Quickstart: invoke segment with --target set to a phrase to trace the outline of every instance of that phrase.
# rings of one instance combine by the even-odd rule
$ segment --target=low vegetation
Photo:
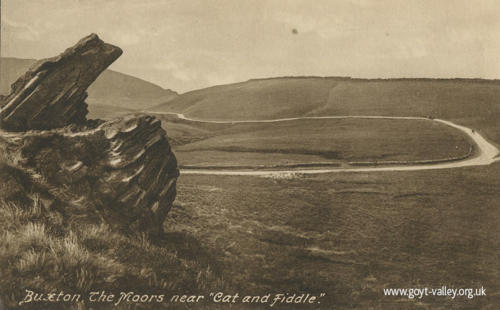
[[[349,119],[308,119],[271,123],[208,124],[175,119],[167,115],[163,123],[181,165],[208,166],[265,166],[309,164],[337,164],[352,162],[375,162],[436,160],[466,156],[470,152],[471,144],[461,132],[448,126],[427,120]]]
[[[25,295],[25,289],[46,293],[63,291],[69,294],[80,294],[86,298],[90,291],[104,291],[116,293],[131,291],[138,294],[163,294],[168,297],[173,294],[204,293],[210,289],[223,289],[226,284],[222,281],[217,263],[194,238],[182,233],[168,233],[153,239],[139,232],[122,233],[112,230],[108,225],[100,223],[67,223],[63,211],[70,206],[59,200],[57,189],[50,189],[32,180],[30,176],[24,172],[2,164],[0,168],[0,228],[0,265],[0,299],[9,309],[16,308]],[[62,309],[87,309],[92,306],[96,309],[130,309],[131,305],[126,303],[113,307],[106,303],[89,305],[83,298],[77,303],[35,303],[22,305],[22,309]],[[141,309],[156,309],[169,307],[168,303],[144,304]]]
[[[499,201],[500,165],[429,171],[303,175],[291,173],[268,177],[181,175],[177,184],[177,199],[164,225],[165,233],[155,238],[139,232],[119,232],[97,221],[79,222],[76,216],[69,222],[64,212],[73,211],[62,188],[49,187],[40,176],[0,163],[0,303],[15,310],[26,289],[87,295],[89,290],[124,291],[153,294],[207,294],[214,291],[255,295],[274,293],[299,293],[326,294],[314,309],[437,309],[494,309],[500,302],[500,262],[498,258],[500,223]],[[158,109],[181,112],[194,117],[213,119],[261,119],[315,115],[379,115],[439,117],[472,127],[496,142],[500,142],[500,131],[498,127],[500,87],[497,81],[455,80],[369,80],[298,78],[258,80],[197,91],[183,95]],[[170,120],[165,126],[181,164],[290,164],[325,161],[336,164],[345,160],[390,159],[394,160],[429,159],[463,155],[471,145],[458,131],[442,126],[433,127],[419,122],[302,121],[274,124],[214,124],[192,123],[165,117]],[[486,288],[486,297],[466,298],[426,297],[421,300],[383,296],[383,288],[440,287],[444,285],[456,288]],[[187,308],[191,305],[145,304],[136,308]],[[90,305],[80,302],[63,308],[87,309]],[[22,309],[40,309],[40,304],[25,304]],[[61,309],[61,305],[48,304],[43,309]],[[127,309],[135,307],[123,303],[114,309]],[[105,107],[101,114],[112,113],[112,108]],[[94,309],[110,307],[106,305],[93,304]],[[202,304],[191,308],[215,308]]]
[[[179,180],[177,204],[166,223],[166,229],[173,232],[184,232],[194,236],[220,257],[224,266],[223,278],[234,280],[237,289],[247,294],[258,294],[288,292],[327,293],[316,309],[468,309],[492,309],[500,303],[500,263],[496,256],[499,248],[500,220],[498,209],[500,164],[489,167],[481,167],[434,171],[365,173],[339,173],[320,175],[284,175],[278,178],[185,175]],[[487,297],[466,298],[426,297],[420,300],[394,297],[384,297],[382,288],[439,287],[445,286],[457,288],[486,288]]]
[[[325,78],[311,77],[289,78],[279,78],[252,80],[245,82],[207,88],[186,93],[151,110],[177,112],[194,118],[222,120],[267,119],[290,117],[332,115],[377,115],[400,116],[430,116],[448,120],[474,128],[496,142],[500,144],[500,131],[496,130],[496,125],[500,116],[500,81],[465,79],[413,79],[371,80],[329,77]]]

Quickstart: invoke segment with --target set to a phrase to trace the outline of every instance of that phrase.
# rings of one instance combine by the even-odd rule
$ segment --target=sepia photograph
[[[493,0],[49,0],[0,0],[0,310],[159,310],[163,309],[226,310],[497,310],[500,306],[500,2]]]

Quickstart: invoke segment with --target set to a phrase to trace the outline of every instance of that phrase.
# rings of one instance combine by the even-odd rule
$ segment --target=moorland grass
[[[346,119],[308,119],[269,123],[211,124],[174,119],[168,115],[163,123],[178,159],[181,165],[225,166],[238,165],[262,165],[266,166],[305,163],[334,163],[356,161],[403,161],[436,160],[459,157],[468,155],[471,147],[471,141],[458,130],[430,120]]]
[[[238,120],[267,119],[308,116],[343,115],[427,116],[444,119],[468,126],[480,131],[487,137],[500,144],[500,133],[497,129],[498,118],[500,117],[500,81],[472,79],[396,79],[380,80],[306,77],[290,78],[281,78],[254,80],[233,84],[211,87],[186,93],[151,110],[177,112],[193,118],[220,120]]]
[[[223,277],[232,279],[240,292],[257,295],[272,292],[326,293],[325,298],[314,309],[426,309],[494,309],[500,302],[500,263],[498,257],[500,226],[499,203],[500,195],[498,191],[500,164],[492,166],[430,171],[367,173],[339,173],[319,175],[286,175],[280,178],[185,175],[179,180],[177,202],[164,227],[170,231],[186,231],[193,235],[220,257],[225,265]],[[421,300],[383,296],[382,288],[439,287],[444,285],[455,288],[486,288],[487,297],[467,298],[426,297]]]
[[[47,293],[63,291],[69,294],[79,294],[86,298],[90,291],[105,291],[115,293],[132,291],[139,294],[163,294],[168,297],[172,294],[204,293],[208,290],[222,289],[226,285],[219,276],[217,264],[212,256],[202,254],[206,251],[196,240],[183,233],[176,234],[174,241],[172,236],[167,234],[154,238],[140,232],[120,232],[112,230],[106,223],[82,223],[74,222],[68,225],[63,214],[54,207],[55,196],[41,190],[24,172],[2,165],[0,183],[2,196],[0,200],[0,263],[0,300],[10,309],[20,308],[25,309],[85,309],[92,307],[96,309],[128,309],[134,305],[124,303],[116,307],[108,304],[90,304],[86,301],[70,303],[35,303],[18,305],[25,295],[25,289]],[[176,308],[168,303],[143,304],[141,309]],[[187,252],[200,254],[205,259],[198,259]],[[24,176],[22,184],[18,183],[20,176]],[[52,194],[58,194],[52,190]]]

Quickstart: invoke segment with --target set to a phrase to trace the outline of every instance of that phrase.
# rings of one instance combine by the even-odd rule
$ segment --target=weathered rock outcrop
[[[67,214],[71,216],[78,214],[83,218],[92,214],[98,214],[110,225],[120,228],[130,228],[143,231],[159,230],[176,195],[176,180],[179,174],[176,160],[158,120],[153,117],[144,115],[132,115],[124,118],[103,123],[97,127],[75,132],[68,128],[22,133],[4,133],[3,138],[12,162],[16,166],[32,172],[54,188],[72,205],[72,210],[67,210]]]
[[[70,222],[100,219],[117,228],[154,232],[160,231],[164,220],[176,196],[176,181],[179,174],[175,157],[159,120],[147,115],[132,115],[105,122],[97,120],[86,121],[83,106],[85,90],[104,68],[122,52],[118,48],[104,43],[94,34],[80,41],[75,47],[67,50],[60,56],[34,67],[13,85],[13,92],[9,97],[9,103],[3,108],[11,110],[2,121],[2,127],[13,130],[0,132],[0,149],[4,161],[27,172],[38,182],[51,189],[51,193],[68,204],[64,212]],[[38,129],[51,128],[47,130],[32,130],[21,132],[21,129]],[[8,106],[16,103],[14,108]]]
[[[23,131],[33,129],[48,129],[61,127],[73,123],[81,123],[85,121],[87,112],[87,106],[84,100],[87,96],[86,90],[95,79],[115,60],[122,54],[122,50],[115,46],[105,43],[93,34],[82,39],[75,45],[56,57],[39,61],[35,64],[22,76],[12,84],[12,91],[3,101],[0,111],[0,127],[8,130]]]

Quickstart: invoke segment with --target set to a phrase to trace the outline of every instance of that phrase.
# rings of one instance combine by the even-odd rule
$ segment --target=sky
[[[112,65],[111,69],[136,76],[164,87],[180,92],[256,78],[297,75],[320,76],[348,76],[366,78],[424,77],[500,78],[500,2],[495,0],[235,0],[0,0],[2,6],[1,55],[5,57],[32,58],[44,58],[56,55],[89,33],[96,33],[105,41],[120,46],[125,53]]]

